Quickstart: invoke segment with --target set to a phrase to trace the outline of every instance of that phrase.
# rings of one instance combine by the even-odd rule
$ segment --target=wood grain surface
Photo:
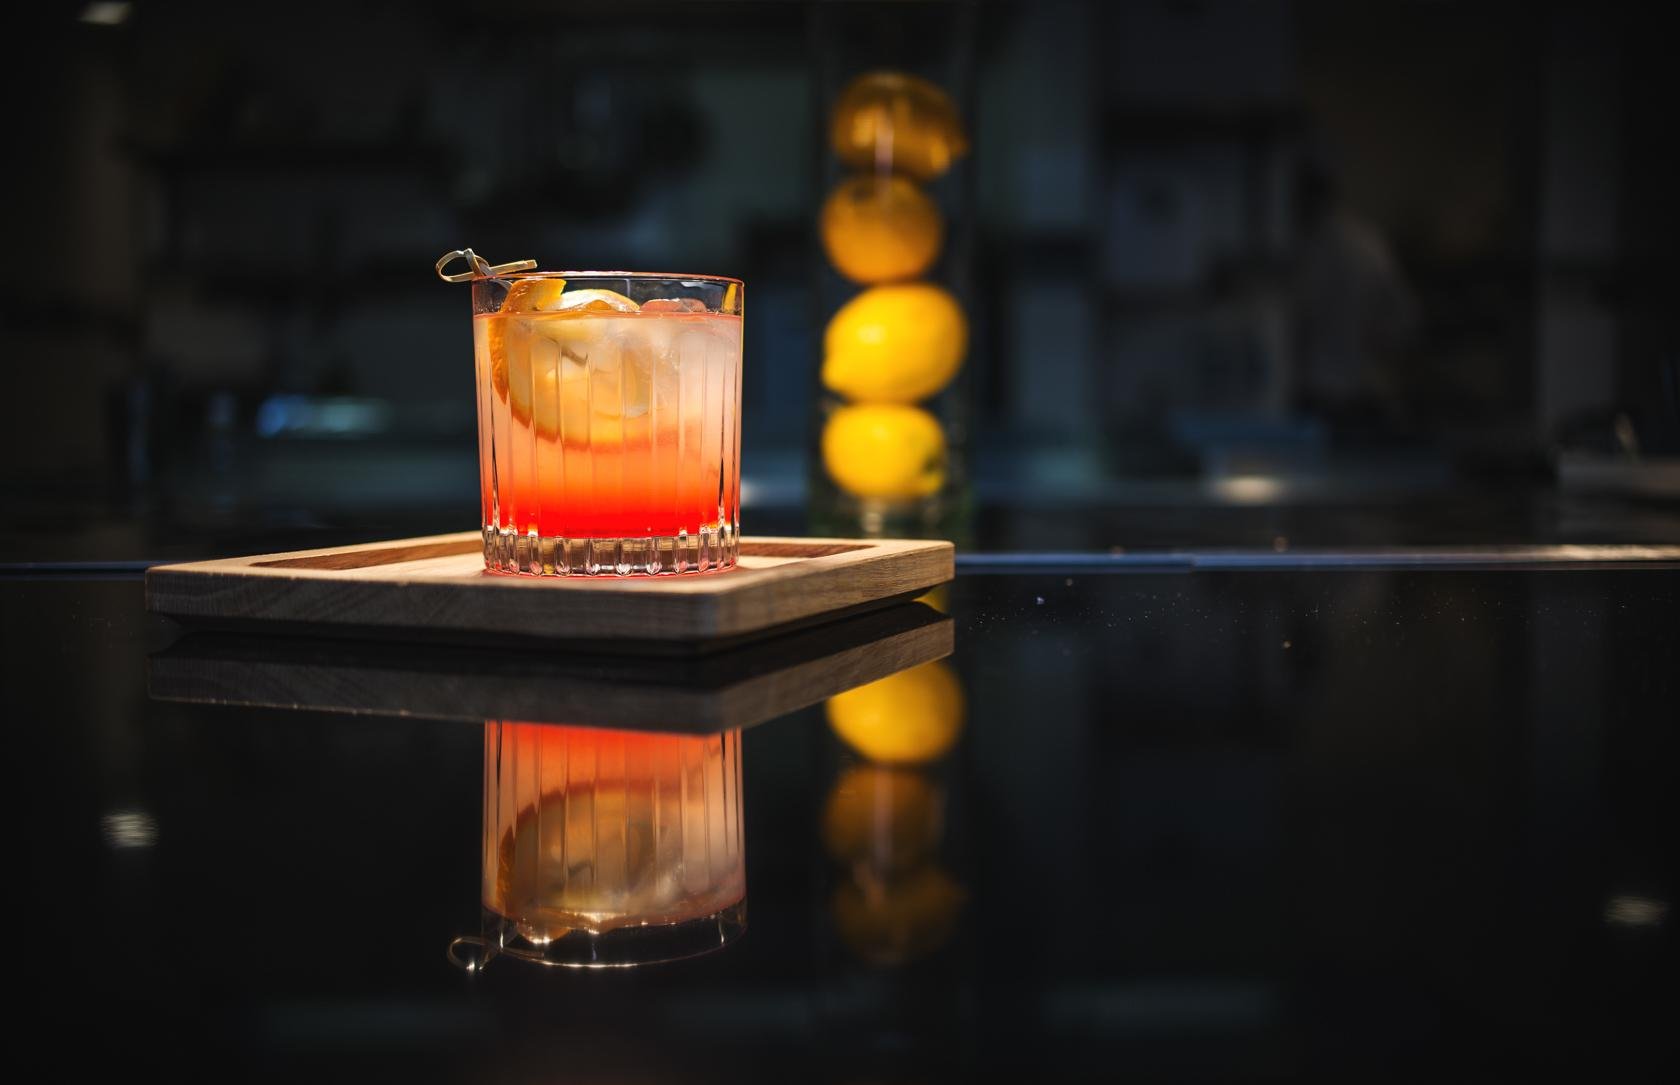
[[[725,572],[655,577],[530,577],[489,574],[483,569],[480,534],[471,532],[309,551],[158,566],[146,573],[147,608],[195,624],[321,632],[358,630],[393,636],[497,637],[679,644],[696,650],[897,600],[952,579],[954,547],[943,541],[764,538],[743,539],[739,566]]]

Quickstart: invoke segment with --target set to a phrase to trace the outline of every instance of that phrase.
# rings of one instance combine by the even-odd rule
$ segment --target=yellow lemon
[[[946,478],[946,444],[943,432],[933,416],[921,408],[896,405],[877,404],[839,407],[824,425],[821,442],[823,462],[830,476],[840,488],[857,497],[887,500],[910,500],[936,494]]]
[[[840,863],[865,865],[871,870],[886,872],[910,868],[928,856],[937,844],[942,830],[942,802],[934,786],[921,772],[861,764],[840,775],[829,793],[822,819],[822,839],[829,857]]]
[[[943,220],[937,205],[912,182],[897,176],[864,176],[843,180],[825,201],[820,214],[820,236],[830,262],[846,277],[860,283],[877,283],[912,278],[925,272],[937,256],[944,234]]]
[[[603,289],[582,289],[564,292],[550,305],[545,307],[545,311],[603,311],[636,312],[640,308],[637,303],[625,296],[614,291]]]
[[[591,416],[584,381],[590,379],[589,356],[596,347],[616,352],[606,328],[589,316],[605,312],[636,312],[637,303],[614,291],[599,289],[566,290],[564,279],[524,279],[513,284],[498,313],[485,321],[485,335],[493,388],[498,396],[508,400],[513,418],[521,424],[532,424],[540,436],[550,439],[560,436],[562,413],[569,442],[577,443],[590,435]],[[596,383],[609,383],[613,394],[598,396],[594,402],[594,441],[615,441],[622,436],[617,420],[618,371],[615,357],[593,367]],[[564,313],[568,316],[522,317],[539,313]]]
[[[826,704],[826,715],[834,732],[858,753],[873,761],[892,764],[918,764],[936,759],[948,752],[963,728],[965,713],[963,691],[952,669],[942,661],[923,664],[831,697]]]
[[[853,400],[868,403],[914,403],[938,393],[952,380],[962,363],[967,347],[967,321],[955,298],[943,288],[925,283],[903,283],[870,287],[837,310],[826,328],[821,379],[827,388]]]
[[[515,282],[502,302],[500,312],[504,314],[544,310],[553,306],[563,294],[566,284],[565,279],[524,279]],[[500,317],[492,317],[485,322],[493,386],[498,396],[505,399],[509,396],[507,328],[509,321]],[[522,423],[530,420],[530,404],[528,399],[522,404],[514,403],[514,414]]]
[[[967,152],[968,144],[956,107],[947,93],[929,81],[899,72],[880,71],[862,74],[844,88],[835,103],[830,134],[833,150],[844,163],[856,169],[887,169],[927,180],[946,173],[953,161]]]
[[[566,280],[558,278],[533,278],[517,280],[510,288],[500,307],[500,312],[507,313],[544,311],[557,307],[566,289]]]
[[[960,887],[943,869],[930,865],[884,881],[863,876],[840,884],[830,902],[837,935],[856,956],[870,963],[887,967],[900,965],[937,950],[949,938],[962,911],[965,895]]]

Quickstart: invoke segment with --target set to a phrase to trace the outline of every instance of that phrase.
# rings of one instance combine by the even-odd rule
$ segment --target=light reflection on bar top
[[[1285,538],[1271,549],[1137,550],[1112,549],[1106,552],[1013,552],[957,553],[957,570],[967,574],[1012,574],[1076,569],[1088,573],[1138,570],[1300,570],[1323,569],[1377,570],[1415,568],[1527,568],[1580,566],[1594,568],[1628,565],[1647,568],[1680,565],[1680,545],[1522,545],[1329,548],[1291,548]]]

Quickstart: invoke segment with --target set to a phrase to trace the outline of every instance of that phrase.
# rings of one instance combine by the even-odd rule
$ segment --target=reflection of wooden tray
[[[952,620],[921,604],[902,604],[698,658],[581,656],[574,653],[200,633],[188,635],[149,659],[150,694],[162,700],[477,721],[500,719],[704,733],[749,726],[798,709],[858,685],[950,654],[954,640]]]
[[[733,642],[907,599],[954,576],[953,545],[936,541],[748,538],[742,541],[739,566],[728,572],[639,578],[521,577],[486,574],[482,566],[480,534],[474,532],[311,551],[153,567],[146,575],[147,607],[189,623],[269,632],[298,631],[324,635],[459,641],[561,639],[595,650],[693,653],[718,650]]]

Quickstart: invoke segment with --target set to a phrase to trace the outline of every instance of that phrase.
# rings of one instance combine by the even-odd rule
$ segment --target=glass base
[[[516,533],[511,529],[483,528],[485,568],[490,572],[522,575],[607,576],[664,575],[719,571],[734,567],[738,559],[739,539],[737,524],[726,521],[700,529],[699,533],[635,538],[585,538]]]
[[[487,908],[483,912],[483,937],[457,939],[449,948],[450,960],[467,971],[479,971],[501,955],[546,966],[580,968],[616,968],[659,963],[690,958],[719,950],[739,937],[746,930],[746,905],[745,898],[713,914],[679,922],[619,927],[597,933],[579,929],[539,943],[528,938],[521,925]]]

